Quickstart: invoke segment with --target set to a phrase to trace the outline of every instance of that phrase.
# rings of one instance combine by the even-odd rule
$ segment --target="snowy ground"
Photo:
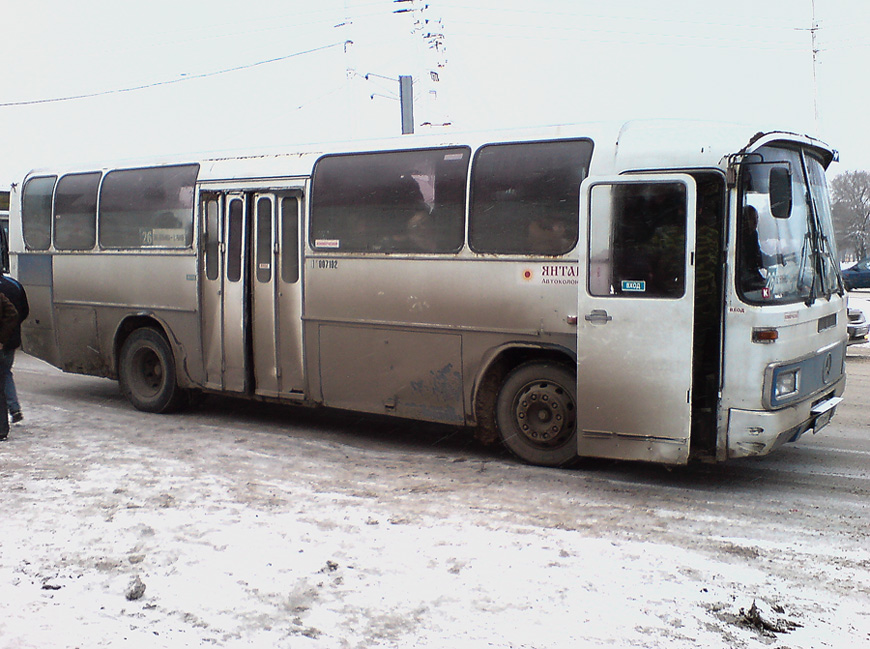
[[[3,497],[0,555],[0,644],[1,648],[152,647],[405,648],[774,647],[780,649],[870,647],[870,527],[867,523],[870,476],[867,447],[852,428],[836,428],[764,460],[681,470],[602,463],[567,472],[524,466],[496,452],[474,447],[460,431],[213,399],[177,417],[144,415],[126,405],[112,382],[65,375],[25,356],[15,366],[28,419],[0,447],[0,487]],[[849,359],[870,376],[870,351]],[[139,595],[130,585],[138,579],[146,589]]]

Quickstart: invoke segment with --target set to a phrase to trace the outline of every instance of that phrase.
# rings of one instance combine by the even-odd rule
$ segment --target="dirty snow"
[[[748,521],[754,487],[717,468],[686,476],[665,471],[559,471],[526,466],[454,439],[438,428],[401,424],[394,439],[382,432],[391,422],[345,419],[283,408],[217,401],[176,417],[136,413],[120,399],[113,382],[63,375],[25,356],[16,365],[28,417],[0,447],[0,486],[4,499],[0,549],[0,648],[130,647],[434,648],[748,647],[805,648],[870,646],[870,550],[867,542],[866,493],[846,497],[832,533],[824,529],[824,513],[812,494],[786,482],[765,506],[781,513],[764,525]],[[770,631],[758,619],[787,631]]]

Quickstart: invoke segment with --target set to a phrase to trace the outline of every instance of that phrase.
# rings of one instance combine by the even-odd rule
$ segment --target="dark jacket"
[[[0,293],[0,342],[5,348],[11,339],[16,329],[19,325],[18,318],[18,313],[14,305],[5,294]]]
[[[0,337],[4,349],[15,349],[21,346],[21,330],[20,325],[29,316],[29,306],[25,290],[21,284],[16,280],[8,276],[0,275],[0,293],[9,299],[17,312],[17,319],[9,336],[5,338]]]

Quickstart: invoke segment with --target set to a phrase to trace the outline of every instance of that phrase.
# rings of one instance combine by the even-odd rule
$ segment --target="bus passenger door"
[[[247,385],[245,320],[246,316],[244,252],[247,246],[247,208],[245,195],[240,193],[229,194],[202,192],[199,206],[203,217],[203,267],[201,271],[201,319],[205,388],[244,393]]]
[[[302,196],[299,192],[275,193],[256,193],[253,198],[254,210],[251,285],[251,321],[254,391],[258,395],[275,397],[301,394],[303,390],[301,320],[301,283],[299,279],[299,228]]]
[[[203,192],[200,201],[203,218],[202,329],[205,387],[215,390],[271,396],[299,396],[303,390],[301,323],[302,308],[299,258],[302,193],[298,192],[267,193],[235,192]]]
[[[223,388],[223,288],[225,240],[223,229],[223,198],[221,194],[204,192],[200,195],[201,233],[203,266],[200,270],[201,284],[201,314],[202,348],[206,388],[219,390]]]
[[[580,230],[588,239],[579,247],[581,275],[585,272],[585,281],[579,282],[577,386],[578,454],[588,456],[682,464],[688,460],[690,437],[694,285],[695,183],[690,176],[679,174],[646,174],[588,179],[581,185]]]
[[[224,272],[222,297],[223,389],[234,392],[245,392],[247,385],[246,347],[246,285],[249,280],[246,274],[245,253],[248,247],[248,207],[245,194],[227,194],[225,204],[225,221]]]

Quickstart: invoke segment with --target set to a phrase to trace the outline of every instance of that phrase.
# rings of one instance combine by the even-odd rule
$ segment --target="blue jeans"
[[[4,390],[6,405],[9,413],[20,411],[20,406],[12,372],[12,368],[14,361],[15,349],[0,349],[0,378],[4,386]]]

